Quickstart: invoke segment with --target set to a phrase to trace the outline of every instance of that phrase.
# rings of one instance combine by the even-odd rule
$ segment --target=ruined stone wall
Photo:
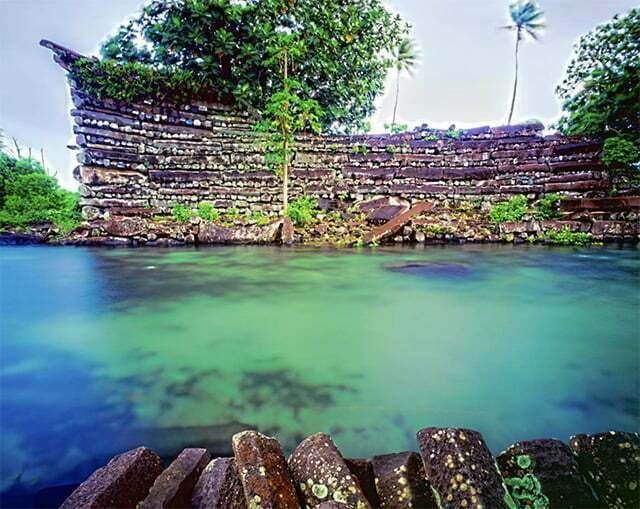
[[[217,209],[260,210],[273,215],[280,210],[281,184],[265,164],[259,141],[252,129],[252,120],[247,113],[222,104],[195,104],[178,107],[168,105],[126,104],[96,100],[75,89],[71,80],[74,127],[80,165],[75,176],[81,183],[82,202],[88,217],[96,217],[109,211],[130,215],[164,213],[177,203],[195,206],[198,202],[211,202]],[[426,199],[503,199],[516,194],[538,195],[557,191],[573,196],[603,196],[610,184],[599,160],[600,144],[589,140],[542,134],[543,127],[540,123],[507,127],[481,127],[450,134],[425,128],[397,135],[306,136],[300,137],[293,164],[292,197],[303,193],[316,196],[326,208],[380,196],[395,196],[413,202]],[[48,42],[63,68],[80,55]]]

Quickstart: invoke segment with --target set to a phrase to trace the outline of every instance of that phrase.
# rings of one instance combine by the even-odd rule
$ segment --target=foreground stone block
[[[245,500],[241,482],[237,470],[234,458],[216,458],[209,463],[202,472],[198,481],[193,491],[192,500],[192,507],[195,509],[246,509],[247,505]]]
[[[247,504],[251,509],[296,509],[300,507],[290,473],[280,445],[278,441],[254,431],[244,431],[233,436],[232,443],[238,470]]]
[[[162,463],[158,455],[146,447],[140,447],[115,457],[105,466],[97,470],[72,493],[61,506],[62,509],[71,509],[82,508],[86,509],[119,508],[134,508],[146,495],[157,477],[162,471]]]
[[[306,505],[313,508],[326,501],[333,501],[350,508],[365,509],[371,509],[371,505],[365,496],[358,480],[350,471],[345,461],[329,436],[323,433],[317,433],[307,438],[299,444],[289,459],[289,466],[302,498]]]
[[[426,474],[439,506],[443,507],[485,509],[500,509],[511,507],[513,503],[503,484],[492,456],[481,434],[472,430],[456,428],[425,428],[416,433]]]
[[[175,460],[156,479],[147,496],[139,507],[141,509],[153,509],[190,507],[193,489],[206,465],[210,460],[210,455],[206,449],[194,448],[189,448],[183,450]]]
[[[426,479],[423,465],[419,455],[415,451],[375,456],[373,460],[373,466],[377,491],[380,499],[380,508],[385,509],[432,508],[438,507]]]
[[[537,487],[539,492],[536,498],[542,501],[547,499],[551,507],[560,507],[568,509],[585,509],[597,507],[596,501],[590,488],[579,471],[577,463],[569,447],[561,441],[553,439],[540,439],[536,440],[517,442],[497,456],[497,462],[503,477],[512,496],[518,504],[520,495],[530,497]],[[529,486],[530,490],[524,490],[525,486]]]
[[[582,434],[571,437],[570,445],[576,455],[576,460],[581,471],[596,492],[600,499],[600,505],[611,509],[632,508],[640,507],[640,435],[636,433],[616,432],[612,431],[592,435]]]
[[[375,478],[372,461],[368,459],[345,459],[345,461],[349,470],[358,480],[365,496],[373,507],[379,507],[380,503],[376,489]]]

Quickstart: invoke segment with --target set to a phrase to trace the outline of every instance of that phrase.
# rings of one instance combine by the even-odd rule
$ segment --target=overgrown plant
[[[576,246],[580,247],[589,245],[593,243],[593,237],[591,233],[583,232],[572,232],[568,227],[564,227],[560,230],[554,229],[546,231],[541,237],[547,244],[563,246]]]
[[[491,221],[495,223],[501,223],[509,221],[519,221],[523,218],[527,211],[528,199],[523,195],[518,195],[507,201],[498,203],[493,206],[490,211],[489,214]]]
[[[283,185],[282,202],[282,211],[286,216],[289,203],[289,182],[292,153],[295,147],[295,134],[305,131],[319,132],[320,128],[319,119],[321,115],[320,105],[314,99],[306,99],[302,93],[303,85],[298,81],[290,77],[290,71],[293,65],[305,55],[305,46],[303,42],[288,34],[277,33],[273,38],[270,50],[271,58],[279,62],[282,77],[281,81],[282,85],[280,90],[276,91],[268,100],[260,122],[256,126],[256,130],[263,134],[263,144],[267,163],[282,180]]]
[[[174,204],[171,210],[171,214],[174,220],[178,222],[183,223],[187,222],[194,216],[193,210],[181,204]]]
[[[295,225],[302,226],[314,222],[319,211],[318,207],[318,203],[316,199],[310,196],[301,196],[292,202],[287,212],[288,217],[290,218]]]
[[[40,163],[30,158],[16,158],[0,151],[0,227],[14,227],[21,228],[44,223],[54,223],[63,234],[72,231],[81,221],[81,216],[79,204],[79,195],[61,188],[55,178],[47,174]]]
[[[558,217],[559,213],[558,208],[559,204],[562,200],[562,196],[555,193],[551,193],[539,200],[535,205],[534,217],[538,220],[550,220]]]
[[[212,204],[206,202],[202,202],[198,204],[197,213],[198,217],[206,221],[217,221],[220,217],[220,212],[214,208]]]
[[[351,131],[361,129],[374,109],[374,101],[384,89],[385,81],[392,64],[389,55],[408,33],[408,25],[388,8],[383,0],[147,0],[139,15],[124,24],[102,47],[102,58],[122,62],[136,62],[157,70],[178,69],[193,73],[204,87],[225,99],[233,100],[255,111],[266,109],[269,98],[282,88],[280,65],[272,60],[269,49],[274,31],[286,33],[307,44],[308,51],[305,59],[298,62],[298,73],[305,99],[314,99],[321,105],[323,114],[319,120],[324,130]]]

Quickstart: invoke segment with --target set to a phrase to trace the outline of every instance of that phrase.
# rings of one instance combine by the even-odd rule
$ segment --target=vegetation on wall
[[[625,15],[616,17],[581,37],[575,48],[575,55],[568,68],[564,80],[557,89],[557,93],[563,101],[564,114],[558,125],[562,132],[569,135],[578,134],[605,138],[603,160],[609,169],[618,174],[637,175],[640,158],[640,8],[635,8]]]
[[[71,231],[80,223],[81,219],[79,204],[79,196],[60,187],[56,179],[46,173],[41,163],[30,158],[14,157],[4,152],[0,152],[0,227],[22,228],[38,224],[53,223],[64,233]]]
[[[321,125],[325,130],[348,131],[363,127],[365,119],[374,111],[374,100],[383,91],[385,79],[392,64],[389,54],[399,45],[408,32],[408,25],[397,15],[390,12],[381,0],[261,0],[238,2],[231,0],[152,0],[147,3],[139,16],[124,25],[102,45],[103,59],[121,62],[132,62],[171,76],[178,70],[189,73],[177,80],[209,89],[223,99],[233,99],[246,106],[261,111],[266,109],[273,94],[283,88],[283,79],[278,63],[271,58],[270,50],[274,34],[287,34],[306,44],[308,57],[296,63],[296,74],[299,78],[301,99],[314,99],[322,107]],[[117,92],[117,76],[113,75],[114,80],[108,84],[85,76],[84,85],[100,89],[102,95]],[[144,71],[139,67],[131,70],[142,75]],[[158,93],[153,85],[151,93]]]
[[[147,65],[134,62],[129,62],[121,64],[111,60],[98,60],[94,58],[82,58],[71,64],[71,72],[78,87],[88,94],[101,100],[110,99],[126,102],[138,102],[148,100],[181,103],[196,99],[204,100],[209,99],[216,100],[215,91],[205,85],[193,72],[174,68],[155,69]]]
[[[518,195],[507,201],[495,204],[491,209],[489,214],[492,222],[497,223],[501,223],[509,221],[521,221],[527,211],[527,198],[523,195]]]
[[[318,207],[318,203],[315,198],[308,196],[301,196],[292,202],[287,210],[287,214],[294,224],[300,226],[312,223],[315,219],[319,211]]]
[[[291,78],[289,72],[294,65],[308,56],[306,44],[293,35],[287,34],[276,34],[270,44],[270,59],[276,62],[279,66],[282,76],[280,89],[275,91],[268,100],[261,120],[256,126],[257,131],[264,134],[263,143],[266,154],[266,160],[268,164],[283,181],[283,213],[287,214],[288,204],[289,172],[296,133],[306,130],[316,132],[320,130],[319,119],[323,112],[315,99],[306,98],[305,87],[300,81]]]

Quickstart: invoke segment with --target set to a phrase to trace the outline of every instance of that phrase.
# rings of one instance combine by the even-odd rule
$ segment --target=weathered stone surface
[[[103,228],[109,235],[119,237],[129,237],[141,234],[147,230],[147,223],[145,219],[138,217],[113,216],[105,222]]]
[[[397,232],[414,217],[432,208],[433,204],[422,202],[415,205],[410,209],[384,224],[375,228],[365,236],[365,243],[377,242],[386,237],[391,237]]]
[[[157,477],[162,471],[162,464],[159,456],[149,449],[141,447],[115,457],[105,466],[97,470],[70,495],[62,505],[60,509],[79,509],[134,508],[145,496]]]
[[[600,504],[612,509],[633,508],[640,507],[640,435],[636,433],[616,432],[612,431],[592,435],[582,434],[571,437],[570,445],[576,455],[576,459],[581,472],[592,486],[600,499]]]
[[[472,430],[456,428],[425,428],[416,433],[427,478],[438,502],[444,507],[483,509],[505,509],[509,507],[508,502],[512,503],[497,469],[495,462],[480,433]]]
[[[277,242],[280,237],[283,225],[282,221],[280,220],[265,226],[256,226],[258,225],[226,227],[213,223],[208,223],[201,225],[197,238],[198,242],[202,244],[269,244]]]
[[[518,442],[497,456],[497,462],[503,477],[510,492],[516,503],[524,503],[524,499],[518,500],[519,496],[523,495],[532,496],[532,490],[523,489],[530,485],[534,490],[538,485],[533,478],[537,479],[540,485],[540,493],[536,496],[540,503],[546,500],[553,507],[559,507],[569,509],[586,509],[598,507],[591,490],[578,469],[578,465],[569,447],[561,441],[553,439],[538,439]]]
[[[193,490],[202,472],[210,460],[210,455],[206,449],[196,448],[189,448],[183,450],[175,460],[156,479],[147,496],[139,506],[139,509],[154,509],[190,507]]]
[[[370,211],[367,215],[367,221],[373,224],[383,224],[387,222],[408,210],[408,207],[399,205],[386,205]]]
[[[358,480],[350,471],[345,461],[329,436],[323,433],[317,433],[303,440],[294,451],[289,459],[289,466],[301,497],[307,506],[313,508],[323,502],[332,500],[351,508],[364,509],[371,509],[371,505],[365,496]]]
[[[294,234],[295,232],[293,223],[289,217],[285,217],[282,219],[281,240],[282,244],[287,245],[291,245],[294,241]]]
[[[203,470],[194,488],[192,498],[192,507],[195,509],[246,509],[247,505],[245,500],[242,486],[235,462],[235,458],[215,458]]]
[[[290,473],[280,445],[276,440],[254,431],[246,431],[233,436],[232,443],[237,466],[246,500],[250,509],[296,509],[300,507]]]
[[[344,459],[350,472],[357,478],[365,496],[373,507],[379,507],[380,503],[376,488],[374,471],[372,461],[368,459]]]
[[[380,508],[385,509],[437,508],[437,505],[426,479],[423,465],[420,456],[413,451],[375,456],[373,460],[373,466],[377,490],[380,500]]]

